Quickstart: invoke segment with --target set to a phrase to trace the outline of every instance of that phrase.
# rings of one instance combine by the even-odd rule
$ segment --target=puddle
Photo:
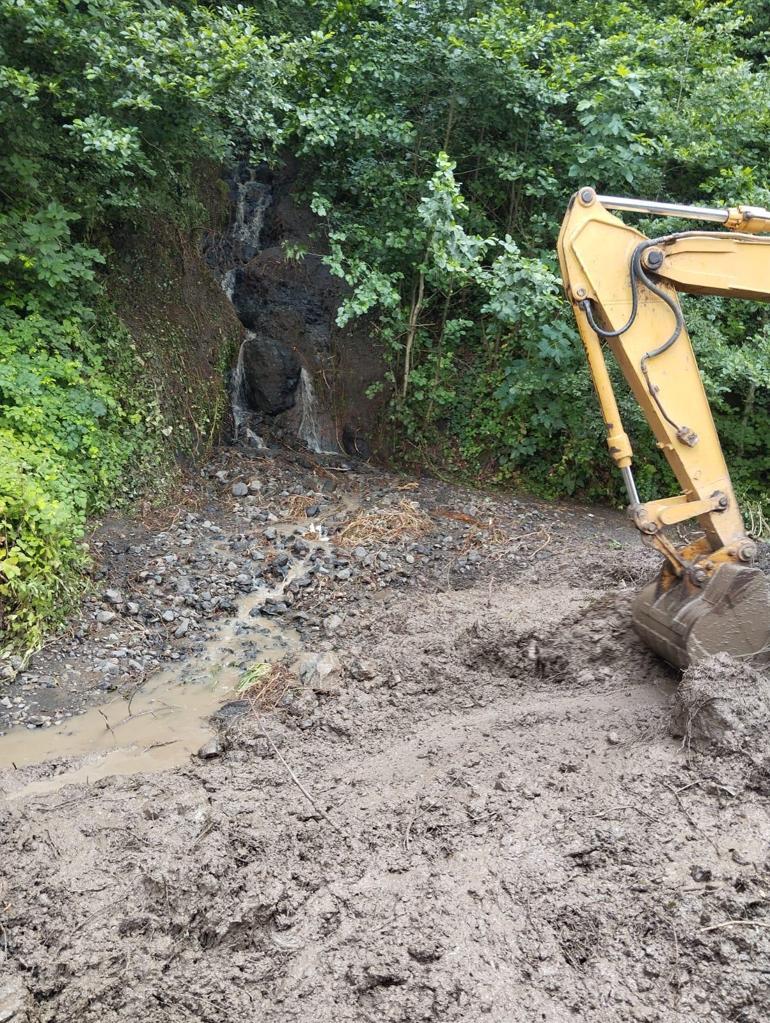
[[[89,783],[108,776],[157,771],[181,765],[213,735],[207,719],[222,704],[237,697],[237,687],[246,667],[256,662],[275,662],[300,652],[300,635],[277,619],[261,615],[252,618],[249,613],[268,599],[279,600],[286,586],[307,570],[304,560],[293,565],[284,581],[276,587],[259,589],[240,600],[237,614],[219,629],[201,651],[152,676],[129,699],[122,695],[52,728],[32,730],[18,727],[0,738],[0,770],[26,767],[59,758],[78,758],[78,764],[6,793],[7,800],[51,792],[78,781]]]

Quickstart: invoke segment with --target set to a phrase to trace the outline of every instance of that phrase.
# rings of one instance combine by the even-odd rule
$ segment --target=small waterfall
[[[228,300],[233,303],[236,279],[236,273],[235,269],[230,269],[221,277],[220,284]]]
[[[336,445],[329,447],[323,443],[317,399],[311,375],[304,366],[301,370],[300,379],[297,389],[297,403],[300,413],[300,420],[297,432],[299,437],[306,445],[309,450],[315,453],[336,453]]]
[[[237,183],[236,213],[235,222],[231,229],[232,236],[239,245],[241,259],[248,261],[260,250],[261,232],[264,225],[265,212],[272,200],[272,191],[269,185],[254,180],[254,172],[252,169],[250,180]]]
[[[230,399],[234,425],[234,440],[238,440],[242,429],[249,419],[249,407],[246,397],[244,361],[244,346],[251,336],[248,332],[240,347],[236,365],[231,374],[230,383]]]

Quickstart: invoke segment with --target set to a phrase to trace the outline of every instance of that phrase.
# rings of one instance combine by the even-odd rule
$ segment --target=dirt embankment
[[[505,500],[369,473],[338,473],[334,487],[323,489],[330,470],[280,462],[268,468],[281,489],[238,498],[231,487],[268,467],[236,457],[212,467],[211,486],[222,507],[217,542],[236,567],[257,549],[297,584],[241,622],[245,630],[275,619],[299,636],[274,686],[240,693],[216,719],[216,748],[209,759],[188,756],[176,769],[78,782],[50,792],[21,790],[72,769],[69,759],[2,775],[9,798],[0,812],[0,1020],[90,1023],[120,1021],[444,1021],[660,1023],[760,1023],[768,1018],[770,963],[767,677],[719,658],[689,677],[677,698],[678,676],[640,645],[629,626],[630,595],[656,565],[619,518]],[[197,566],[185,572],[202,603],[188,602],[188,633],[166,636],[169,652],[185,652],[192,679],[203,639],[223,628],[227,610],[207,610],[202,594],[244,573],[214,563],[193,543]],[[258,632],[249,646],[234,645],[240,673],[260,657]],[[280,522],[280,507],[300,518],[287,532],[258,516],[267,509]],[[112,629],[131,616],[123,607],[106,626],[95,621],[96,603],[82,628]],[[325,522],[320,546],[302,539],[317,521]],[[154,588],[176,593],[171,578]]]

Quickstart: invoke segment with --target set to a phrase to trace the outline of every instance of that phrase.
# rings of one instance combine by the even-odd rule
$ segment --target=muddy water
[[[49,774],[8,794],[9,799],[51,792],[74,782],[91,782],[111,775],[163,770],[181,764],[213,735],[207,719],[217,708],[238,695],[238,685],[246,667],[257,662],[272,662],[291,657],[300,650],[299,633],[266,616],[251,617],[249,613],[270,598],[279,600],[286,586],[306,569],[304,561],[293,566],[284,582],[273,588],[260,589],[240,601],[237,614],[205,644],[203,651],[151,677],[129,697],[121,695],[54,728],[40,730],[14,729],[0,739],[0,768],[21,768],[65,758],[77,758],[76,762],[58,774],[53,762]]]

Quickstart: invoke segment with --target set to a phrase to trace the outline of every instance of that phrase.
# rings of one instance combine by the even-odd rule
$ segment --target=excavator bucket
[[[686,579],[672,581],[665,569],[656,581],[645,587],[635,598],[632,614],[635,630],[650,647],[671,664],[682,669],[716,652],[725,652],[740,658],[770,659],[770,581],[761,569],[729,563],[719,566],[705,586],[698,587]]]

